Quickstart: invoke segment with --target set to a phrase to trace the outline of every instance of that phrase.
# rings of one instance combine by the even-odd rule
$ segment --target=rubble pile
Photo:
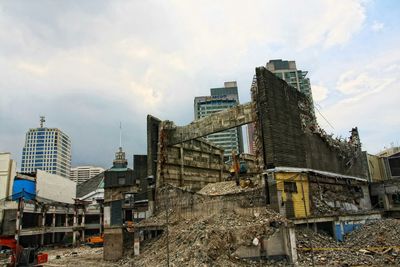
[[[331,237],[326,234],[316,233],[309,229],[305,228],[296,229],[297,246],[300,265],[312,265],[313,258],[315,265],[341,266],[366,265],[380,266],[395,265],[400,265],[400,240],[399,236],[400,230],[400,221],[395,219],[387,219],[365,224],[358,229],[350,233],[342,243],[337,242]]]
[[[375,248],[381,246],[400,246],[400,220],[392,219],[382,220],[368,223],[356,230],[350,233],[346,239],[346,243],[350,246],[360,248],[366,248],[371,247]]]
[[[210,183],[208,184],[199,191],[198,193],[202,195],[208,195],[212,196],[215,195],[215,196],[219,195],[234,194],[245,192],[253,191],[259,189],[258,185],[256,184],[252,187],[248,187],[242,188],[241,186],[237,186],[235,181],[224,181],[226,182]]]
[[[317,193],[312,195],[313,213],[315,215],[324,215],[342,213],[348,214],[350,213],[365,212],[365,208],[363,208],[360,204],[363,197],[362,190],[361,188],[356,186],[350,187],[346,185],[337,185],[333,186],[329,184],[316,183],[312,183],[310,186],[311,191]]]
[[[169,259],[171,266],[258,266],[259,263],[241,260],[235,254],[236,249],[242,245],[251,246],[255,237],[260,238],[270,236],[278,230],[279,224],[283,223],[279,215],[269,210],[249,216],[240,215],[232,211],[226,211],[221,213],[212,215],[206,217],[189,220],[173,221],[168,228],[169,234],[165,231],[157,241],[144,245],[141,255],[134,259],[136,266],[166,266],[167,262],[167,243],[169,246]]]

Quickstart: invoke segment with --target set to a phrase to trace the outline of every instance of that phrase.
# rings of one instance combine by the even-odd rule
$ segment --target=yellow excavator
[[[230,169],[230,175],[235,178],[235,181],[237,186],[241,186],[242,188],[253,187],[253,183],[251,179],[249,177],[245,177],[245,176],[247,172],[246,162],[244,161],[240,161],[239,157],[240,156],[235,153],[237,152],[233,150],[232,153],[232,165]]]

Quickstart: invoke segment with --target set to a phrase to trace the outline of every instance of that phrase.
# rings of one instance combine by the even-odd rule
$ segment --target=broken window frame
[[[296,182],[294,182],[284,181],[284,192],[287,193],[298,193],[297,186]]]

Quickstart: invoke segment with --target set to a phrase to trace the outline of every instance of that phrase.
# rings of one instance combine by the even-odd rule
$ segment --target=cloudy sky
[[[320,117],[319,122],[329,132],[345,137],[352,126],[358,126],[364,150],[374,153],[400,141],[400,1],[373,0],[241,1],[228,0],[178,1],[107,1],[95,0],[73,1],[55,1],[1,0],[0,8],[0,151],[10,151],[19,164],[26,131],[39,125],[39,115],[46,115],[46,127],[58,127],[71,137],[73,152],[72,165],[88,164],[109,167],[119,143],[119,121],[123,126],[123,145],[129,156],[146,153],[146,115],[151,114],[162,119],[174,120],[178,125],[188,124],[193,118],[193,100],[195,96],[208,94],[210,87],[222,86],[224,81],[237,79],[242,103],[250,100],[249,90],[255,67],[263,65],[269,60],[279,58],[296,60],[298,68],[309,71],[316,105],[333,127]]]

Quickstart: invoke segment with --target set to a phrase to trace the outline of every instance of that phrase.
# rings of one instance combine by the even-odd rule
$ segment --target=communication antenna
[[[45,116],[40,116],[40,128],[43,128],[43,125],[45,121]]]
[[[120,128],[119,126],[120,130],[119,142],[119,146],[121,149],[122,145],[122,124],[120,121]]]

